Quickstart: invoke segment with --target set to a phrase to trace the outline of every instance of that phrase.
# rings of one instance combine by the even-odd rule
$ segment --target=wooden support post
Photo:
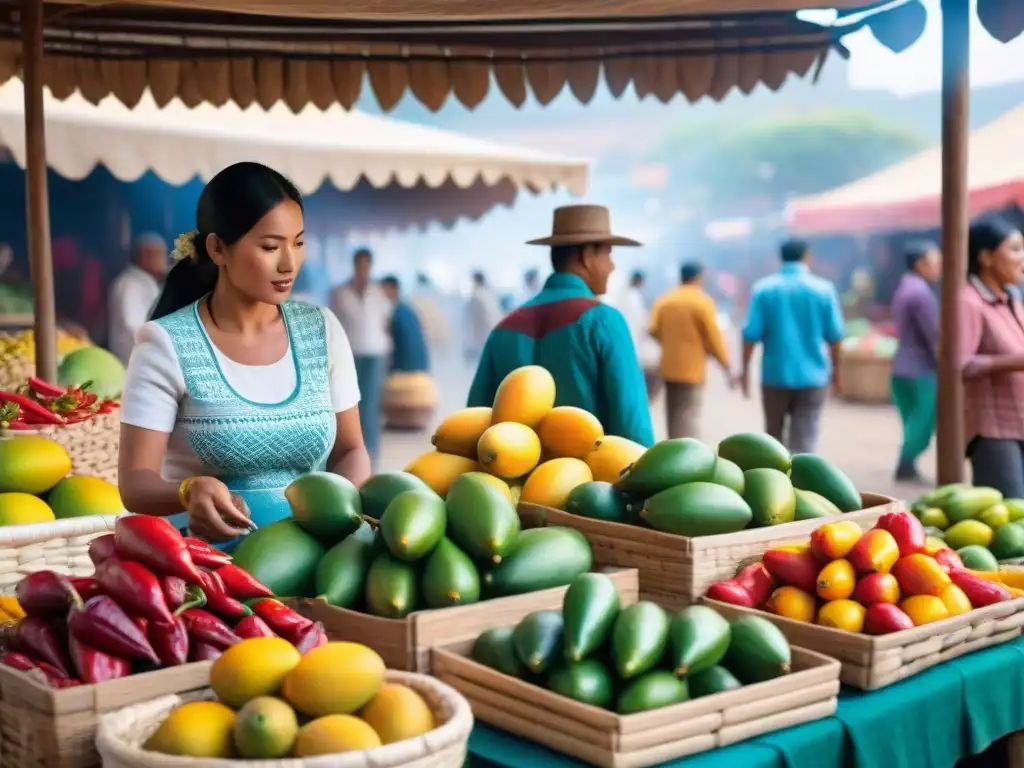
[[[34,299],[34,321],[36,374],[48,381],[56,381],[57,365],[55,300],[47,185],[47,170],[43,97],[43,43],[44,9],[43,0],[24,0],[22,22],[23,68],[26,158],[25,166],[28,252]]]
[[[960,318],[959,295],[965,279],[968,238],[968,155],[970,90],[969,83],[969,37],[971,0],[943,0],[942,131],[942,229],[943,275],[941,298],[937,418],[937,481],[942,484],[962,481],[964,469],[964,452],[963,387],[958,359]]]

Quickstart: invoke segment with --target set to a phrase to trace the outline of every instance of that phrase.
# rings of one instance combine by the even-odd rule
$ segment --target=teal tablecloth
[[[843,690],[835,717],[758,737],[736,745],[664,764],[689,768],[911,768],[952,768],[962,758],[982,752],[994,741],[1014,731],[1024,730],[1024,638],[942,664],[901,682],[875,692]],[[470,765],[474,768],[489,766],[505,768],[572,768],[586,764],[480,723],[470,736]]]

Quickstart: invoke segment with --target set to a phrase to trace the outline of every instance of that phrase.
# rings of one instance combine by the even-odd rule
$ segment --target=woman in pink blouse
[[[968,279],[961,292],[960,360],[964,387],[965,433],[974,484],[996,488],[1009,498],[1024,498],[1024,309],[1018,288],[1024,268],[1024,238],[1018,228],[1002,217],[986,216],[972,223],[969,233]]]

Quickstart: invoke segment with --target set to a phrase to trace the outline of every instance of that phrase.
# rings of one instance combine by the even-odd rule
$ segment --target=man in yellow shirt
[[[667,425],[669,438],[696,437],[698,433],[704,383],[706,378],[706,361],[709,356],[716,359],[728,376],[730,370],[727,350],[718,326],[716,309],[713,300],[703,289],[703,267],[696,263],[686,263],[681,270],[681,285],[658,299],[652,311],[650,334],[661,344],[660,373],[666,384]]]

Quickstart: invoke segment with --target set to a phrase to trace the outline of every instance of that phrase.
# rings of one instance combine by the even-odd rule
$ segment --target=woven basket
[[[0,390],[10,391],[24,385],[28,378],[36,374],[34,361],[21,357],[15,357],[0,366]]]
[[[467,700],[451,687],[427,676],[389,670],[387,676],[388,681],[402,684],[414,689],[427,701],[440,725],[424,736],[399,742],[368,751],[278,760],[239,760],[184,758],[145,751],[140,747],[182,700],[177,696],[168,696],[113,712],[101,718],[96,743],[105,768],[240,768],[244,766],[255,768],[461,768],[466,760],[468,739],[473,726],[473,717]]]
[[[63,575],[78,576],[88,576],[93,573],[94,567],[88,556],[89,541],[98,536],[113,531],[116,516],[87,516],[36,524],[0,527],[0,593],[10,593],[24,575],[43,570],[52,570]]]
[[[891,389],[892,359],[865,353],[845,350],[840,359],[840,369],[843,386],[842,397],[848,401],[881,404],[891,403]]]
[[[90,420],[66,426],[45,426],[33,431],[10,431],[0,429],[0,439],[32,435],[39,435],[57,442],[66,449],[72,460],[72,470],[75,474],[99,477],[116,485],[118,480],[118,454],[120,434],[120,415],[116,412],[99,415]]]

